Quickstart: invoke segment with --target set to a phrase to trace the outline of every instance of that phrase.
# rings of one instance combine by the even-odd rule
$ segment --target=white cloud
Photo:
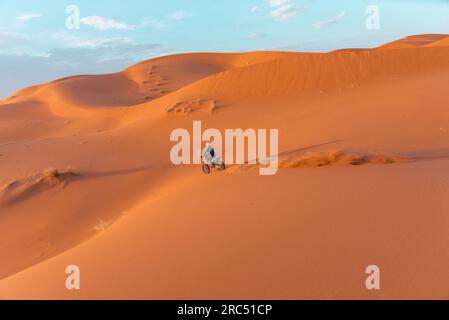
[[[46,50],[44,55],[49,57],[51,61],[72,64],[84,64],[88,69],[89,61],[94,65],[99,62],[103,62],[107,64],[107,61],[123,61],[123,66],[145,59],[167,53],[172,50],[161,44],[145,42],[139,42],[127,37],[90,37],[80,36],[76,33],[66,32],[53,32],[39,35],[42,38],[49,39],[53,44],[53,49]]]
[[[152,56],[171,51],[166,47],[158,44],[143,42],[137,42],[132,39],[125,37],[80,37],[72,33],[64,32],[57,32],[46,36],[59,42],[58,47],[49,51],[51,57],[55,58],[54,53],[58,53],[58,57],[63,58],[62,53],[66,54],[68,62],[76,60],[76,54],[79,54],[81,58],[87,56],[91,57],[92,61],[99,59],[105,60],[110,59],[125,59],[129,60],[134,59],[145,58],[148,56]]]
[[[314,27],[317,29],[320,29],[327,26],[338,23],[339,22],[348,15],[347,14],[344,10],[343,12],[332,18],[327,20],[321,21],[314,23]]]
[[[253,40],[257,39],[266,38],[268,35],[265,33],[252,33],[247,36],[247,38]]]
[[[148,27],[156,29],[160,29],[168,27],[169,25],[163,21],[152,17],[144,17],[142,20],[142,22],[139,27],[146,28],[144,27]]]
[[[26,35],[21,33],[9,32],[0,31],[0,45],[4,48],[8,49],[9,50],[11,48],[5,48],[8,47],[16,46],[15,47],[25,44],[29,43],[30,39],[30,37]],[[0,51],[2,51],[1,49],[0,47]]]
[[[298,8],[293,4],[286,4],[272,11],[271,14],[275,20],[281,21],[290,19],[298,15],[298,13],[304,8]]]
[[[281,21],[287,20],[294,17],[298,15],[299,12],[305,9],[305,7],[304,6],[300,7],[296,6],[296,5],[293,0],[269,0],[270,6],[274,8],[276,8],[270,12],[271,16],[276,20]]]
[[[49,57],[52,61],[64,63],[71,65],[80,65],[87,66],[90,64],[104,63],[121,61],[123,66],[126,66],[136,62],[166,53],[172,50],[158,44],[150,43],[136,42],[127,38],[96,38],[92,39],[76,39],[68,46],[61,48],[56,48],[49,51]]]
[[[35,53],[28,55],[31,57],[44,58],[48,58],[52,55],[50,53],[46,52],[41,52],[39,53]]]
[[[186,11],[182,10],[178,10],[169,15],[169,18],[175,20],[183,20],[188,18],[191,17]]]
[[[16,17],[17,20],[24,22],[29,21],[29,20],[42,17],[42,14],[38,13],[24,13],[26,14],[22,14]]]
[[[274,7],[277,6],[281,6],[287,4],[292,4],[293,0],[270,0],[269,3],[270,1],[270,6]]]
[[[251,12],[255,12],[259,11],[260,8],[257,6],[253,6],[250,10]]]
[[[101,30],[107,30],[111,29],[120,30],[134,30],[136,27],[123,22],[119,22],[114,20],[99,16],[86,16],[81,19],[81,23],[95,28]]]
[[[88,48],[92,48],[107,47],[114,40],[112,40],[108,38],[90,38],[88,39],[80,38],[78,39],[73,39],[71,43],[68,45],[75,47]]]

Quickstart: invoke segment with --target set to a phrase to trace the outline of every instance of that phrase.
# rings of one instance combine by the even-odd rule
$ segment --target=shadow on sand
[[[409,160],[410,161],[422,161],[441,160],[445,160],[449,159],[449,148],[445,149],[436,149],[418,150],[400,153],[397,154]]]
[[[121,176],[148,171],[149,170],[153,168],[152,166],[140,166],[142,167],[137,167],[125,169],[121,169],[108,171],[97,172],[81,171],[75,173],[76,177],[80,179],[91,179],[107,177]]]

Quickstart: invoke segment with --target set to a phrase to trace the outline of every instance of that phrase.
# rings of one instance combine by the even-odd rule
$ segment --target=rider
[[[203,150],[203,158],[207,158],[205,157],[210,156],[210,159],[213,159],[215,156],[215,151],[213,146],[209,141],[208,143],[207,141],[206,146]]]

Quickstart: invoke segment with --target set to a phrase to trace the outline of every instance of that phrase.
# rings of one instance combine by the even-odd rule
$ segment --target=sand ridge
[[[302,168],[316,168],[328,166],[337,166],[342,167],[353,166],[357,166],[369,164],[394,164],[408,162],[413,160],[397,155],[391,154],[386,154],[381,152],[345,150],[340,150],[309,151],[298,154],[287,153],[287,155],[279,155],[278,158],[279,163],[278,167],[281,169]],[[234,165],[229,167],[228,173],[232,173],[250,170],[263,166],[259,164],[244,164],[240,165]]]

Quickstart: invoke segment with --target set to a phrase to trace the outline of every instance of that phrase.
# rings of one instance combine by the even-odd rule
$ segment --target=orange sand
[[[256,52],[236,54],[197,53],[168,56],[145,61],[116,74],[72,77],[25,89],[0,102],[0,298],[9,299],[161,299],[238,299],[242,298],[303,299],[449,298],[449,116],[447,84],[449,80],[449,35],[422,35],[410,37],[373,49],[349,49],[325,53]],[[249,166],[231,166],[227,171],[204,176],[198,166],[173,167],[169,159],[169,133],[175,128],[191,128],[193,120],[201,120],[205,128],[278,128],[280,136],[280,171],[276,176],[262,177]],[[365,267],[373,263],[381,267],[381,291],[368,291],[365,287]],[[65,290],[65,267],[74,264],[81,267],[81,291]]]

